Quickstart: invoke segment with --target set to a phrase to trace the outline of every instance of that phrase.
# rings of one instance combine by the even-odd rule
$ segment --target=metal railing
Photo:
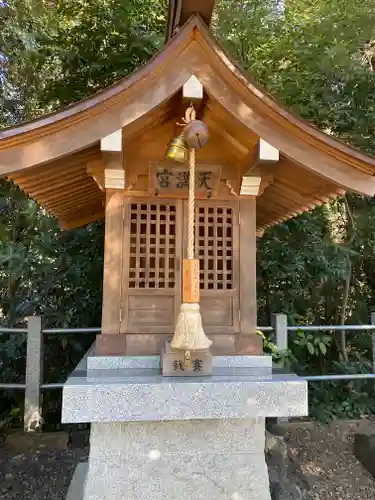
[[[326,331],[330,332],[345,331],[351,332],[356,331],[363,331],[372,332],[372,355],[373,373],[363,374],[364,373],[356,374],[321,375],[305,376],[304,374],[303,378],[308,381],[339,381],[365,379],[375,379],[375,313],[371,313],[371,324],[365,325],[310,325],[288,326],[287,321],[287,316],[284,314],[274,314],[272,320],[272,327],[258,328],[262,331],[270,331],[269,328],[274,331],[276,344],[279,350],[288,350],[288,332],[306,331],[313,332]]]
[[[0,389],[15,390],[25,390],[24,407],[24,430],[28,432],[33,431],[41,427],[42,422],[41,397],[43,390],[60,389],[63,387],[63,383],[43,383],[43,335],[50,335],[75,334],[85,334],[100,333],[101,328],[76,328],[54,329],[43,329],[42,322],[42,318],[38,316],[32,316],[27,318],[27,328],[0,328],[0,336],[4,334],[26,334],[26,341],[27,345],[26,354],[26,363],[25,384],[13,383],[0,383]]]
[[[61,389],[64,383],[43,383],[43,335],[88,334],[100,333],[100,328],[64,328],[42,329],[42,318],[38,316],[27,317],[27,328],[0,328],[0,334],[26,334],[27,349],[26,360],[26,370],[25,383],[0,383],[0,390],[25,390],[24,419],[24,429],[29,432],[41,427],[42,418],[41,409],[41,395],[43,390]],[[371,316],[371,325],[313,325],[287,326],[287,316],[283,314],[273,314],[272,326],[262,326],[257,329],[265,333],[274,332],[276,344],[279,350],[288,350],[288,333],[301,330],[314,332],[319,331],[372,331],[373,373],[365,374],[351,374],[304,376],[307,381],[338,381],[364,379],[375,379],[375,312]]]

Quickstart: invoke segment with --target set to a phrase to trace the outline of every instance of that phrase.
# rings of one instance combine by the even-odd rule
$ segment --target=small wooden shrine
[[[256,334],[256,238],[262,235],[265,229],[324,203],[348,190],[371,196],[375,194],[375,160],[318,130],[286,110],[238,68],[217,43],[200,17],[193,14],[149,63],[131,75],[92,97],[37,120],[0,131],[0,173],[12,180],[34,199],[58,218],[63,229],[69,230],[105,217],[105,253],[102,322],[102,332],[97,341],[97,353],[118,354],[159,354],[165,340],[173,334],[182,299],[181,264],[185,256],[187,225],[188,167],[164,158],[167,146],[181,132],[180,121],[192,99],[198,118],[208,126],[209,144],[196,152],[196,210],[195,247],[200,263],[200,302],[204,331],[213,342],[212,353],[239,354],[258,354],[261,350],[261,339]]]

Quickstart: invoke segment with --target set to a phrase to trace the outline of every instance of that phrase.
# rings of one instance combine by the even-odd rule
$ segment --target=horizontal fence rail
[[[369,330],[367,331],[375,330],[375,324],[373,325],[316,325],[312,325],[290,326],[287,327],[288,332],[305,331],[360,331]]]
[[[0,335],[3,334],[23,333],[27,333],[28,331],[28,329],[24,328],[2,328],[1,326],[0,331]]]
[[[41,395],[43,390],[63,389],[63,383],[43,383],[42,379],[43,369],[43,335],[92,334],[100,333],[101,328],[43,328],[42,317],[33,316],[27,318],[27,328],[16,328],[0,327],[0,336],[12,334],[25,334],[27,347],[26,362],[26,379],[24,384],[16,383],[0,383],[0,390],[22,390],[25,392],[24,417],[24,430],[28,432],[41,430],[42,422]]]
[[[62,334],[89,333],[100,333],[102,328],[98,328],[94,327],[96,328],[76,328],[56,329],[43,329],[41,333],[49,335],[52,334]]]
[[[364,374],[349,374],[329,375],[307,376],[303,376],[303,380],[304,379],[308,381],[341,381],[348,380],[371,379],[375,379],[375,374],[371,374],[368,373]]]
[[[26,384],[10,383],[0,383],[0,389],[11,389],[16,390],[20,389],[24,390],[26,388]]]
[[[101,332],[101,328],[52,328],[44,329],[42,325],[42,317],[32,316],[27,319],[27,328],[14,328],[0,327],[0,336],[12,334],[25,334],[27,346],[26,365],[26,383],[0,383],[0,390],[25,390],[24,421],[24,429],[28,432],[40,430],[42,425],[41,402],[41,394],[43,390],[63,389],[63,383],[43,383],[42,379],[43,369],[43,335],[97,334]],[[289,326],[287,322],[287,316],[283,314],[274,314],[272,318],[272,326],[258,326],[257,329],[262,332],[274,334],[277,347],[281,351],[288,349],[288,334],[292,332],[303,331],[315,332],[320,331],[326,331],[371,332],[372,336],[373,373],[365,374],[339,374],[303,376],[304,379],[310,382],[321,381],[339,381],[369,379],[375,379],[375,313],[371,313],[371,324],[365,325],[311,325]]]

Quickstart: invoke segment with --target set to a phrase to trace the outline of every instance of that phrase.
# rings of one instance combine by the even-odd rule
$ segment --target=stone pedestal
[[[268,474],[264,456],[265,416],[290,416],[307,414],[307,383],[296,376],[272,373],[271,360],[267,357],[236,356],[214,357],[213,377],[164,377],[160,376],[159,359],[155,357],[95,357],[89,355],[68,380],[64,387],[63,398],[63,422],[91,422],[90,451],[88,468],[81,467],[80,480],[77,473],[74,479],[77,493],[75,500],[185,500],[270,500]]]

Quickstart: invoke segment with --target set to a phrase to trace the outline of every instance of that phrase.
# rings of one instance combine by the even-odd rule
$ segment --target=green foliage
[[[366,417],[375,413],[375,404],[373,395],[374,391],[374,384],[373,380],[355,380],[350,382],[342,381],[335,381],[313,382],[309,383],[309,409],[311,417],[326,422],[332,419],[348,418],[353,419]],[[334,362],[332,365],[332,373],[337,374],[347,374],[368,373],[372,371],[372,366],[371,362],[357,351],[359,359],[355,362],[346,363]]]
[[[374,60],[374,34],[375,4],[370,0],[332,0],[328,2],[321,0],[287,0],[284,11],[278,6],[282,3],[276,0],[252,1],[220,0],[217,7],[214,28],[216,34],[228,49],[251,74],[275,96],[299,114],[327,132],[342,138],[370,152],[374,152],[375,142],[373,132],[375,123]]]
[[[375,72],[375,3],[369,0],[288,0],[282,10],[278,0],[219,0],[215,11],[213,29],[216,36],[248,72],[276,98],[322,130],[375,154]],[[0,4],[0,127],[36,117],[98,92],[146,62],[163,45],[166,10],[164,0],[121,1],[109,0],[15,0]],[[375,306],[375,200],[351,195],[267,231],[258,247],[258,300],[259,324],[269,325],[272,312],[285,312],[291,325],[313,324],[368,323],[370,312]],[[101,284],[103,257],[103,224],[99,222],[75,231],[61,232],[56,221],[9,182],[1,181],[0,189],[0,325],[21,326],[29,314],[43,314],[49,327],[96,326],[100,324]],[[269,337],[264,337],[265,348],[280,366],[311,374],[370,370],[371,342],[368,334],[349,334],[345,340],[332,334],[313,334],[302,330],[290,336],[290,349],[281,353]],[[310,384],[311,415],[323,419],[339,416],[356,416],[373,411],[370,382],[357,381]],[[63,379],[93,338],[46,337],[45,380],[49,382]],[[24,375],[25,347],[23,335],[0,336],[0,381],[22,382]],[[0,411],[13,408],[12,421],[17,420],[18,399],[14,394],[10,399],[0,398]],[[47,409],[53,420],[57,402],[50,395]]]
[[[16,0],[0,4],[0,127],[36,117],[91,95],[99,91],[146,62],[163,43],[166,11],[164,1],[150,0],[120,2],[112,0],[95,1],[91,0]],[[46,318],[46,327],[87,327],[100,325],[103,257],[103,223],[99,222],[78,230],[61,232],[56,221],[10,182],[2,181],[0,185],[0,326],[24,326],[27,315],[40,314]],[[63,381],[93,340],[93,335],[84,338],[45,336],[45,382]],[[0,382],[23,382],[25,369],[25,340],[23,335],[0,336]],[[0,400],[0,412],[22,405],[22,394],[6,392]],[[46,410],[51,419],[59,420],[57,405],[58,394],[50,394]]]
[[[307,333],[302,330],[299,330],[296,337],[293,341],[294,346],[298,346],[302,348],[307,348],[307,350],[311,356],[317,356],[321,355],[325,356],[327,353],[327,348],[331,345],[332,341],[332,337],[328,335],[319,334]]]
[[[270,337],[263,333],[262,331],[258,330],[257,333],[259,335],[263,338],[263,346],[264,352],[272,357],[273,361],[278,367],[290,370],[295,363],[296,363],[296,359],[290,349],[281,349],[272,341]]]
[[[372,362],[370,361],[371,335],[363,333],[360,338],[352,338],[348,348],[350,355],[348,362],[338,361],[332,361],[330,354],[332,352],[334,336],[321,332],[312,334],[301,329],[289,337],[289,349],[280,350],[270,337],[258,331],[264,340],[264,352],[271,355],[274,363],[281,368],[293,371],[300,375],[335,374],[352,374],[372,372]],[[375,402],[373,397],[374,387],[374,381],[366,379],[349,381],[323,381],[309,382],[309,417],[323,422],[327,422],[332,419],[348,418],[353,419],[363,418],[375,414]]]
[[[164,2],[160,0],[125,1],[105,0],[98,2],[94,0],[15,0],[0,6],[0,45],[4,54],[3,63],[4,76],[2,82],[3,101],[6,112],[4,117],[8,123],[32,118],[82,99],[108,86],[146,62],[162,45],[165,25],[165,9]]]

